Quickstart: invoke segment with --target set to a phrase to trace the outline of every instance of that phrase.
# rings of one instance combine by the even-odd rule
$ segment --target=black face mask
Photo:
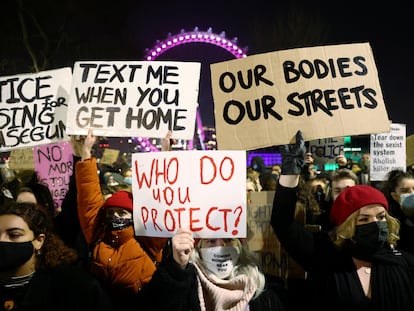
[[[32,256],[34,252],[34,247],[31,240],[26,242],[21,242],[17,243],[13,242],[0,242],[0,271],[5,271],[12,270],[22,265],[28,261]]]
[[[132,225],[133,224],[133,220],[130,218],[124,218],[113,216],[107,219],[107,225],[109,230],[121,230],[126,228]]]
[[[388,223],[385,221],[377,221],[370,223],[361,225],[357,225],[355,229],[355,233],[353,239],[355,243],[354,247],[352,249],[352,256],[359,259],[370,261],[373,255],[379,248],[383,246],[387,239],[389,234]]]

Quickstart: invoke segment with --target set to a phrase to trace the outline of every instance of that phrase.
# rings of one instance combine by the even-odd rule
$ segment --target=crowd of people
[[[327,174],[321,174],[315,169],[317,154],[309,154],[299,130],[294,144],[279,146],[283,162],[266,168],[262,158],[255,156],[246,171],[246,192],[274,191],[273,209],[269,222],[283,248],[305,273],[302,280],[283,280],[283,291],[273,288],[271,280],[243,239],[218,237],[206,239],[195,239],[189,228],[179,228],[171,239],[135,236],[133,214],[132,169],[126,165],[117,171],[99,165],[92,152],[97,138],[90,129],[86,137],[71,137],[74,169],[60,211],[56,211],[50,190],[36,178],[36,172],[25,172],[3,182],[0,201],[0,310],[125,310],[129,308],[141,310],[277,310],[296,310],[306,302],[307,306],[321,310],[414,310],[414,176],[411,170],[392,170],[385,181],[374,185],[369,182],[369,154],[364,154],[357,167],[341,154],[336,160],[338,168]],[[162,142],[162,151],[169,151],[174,141],[169,131]]]

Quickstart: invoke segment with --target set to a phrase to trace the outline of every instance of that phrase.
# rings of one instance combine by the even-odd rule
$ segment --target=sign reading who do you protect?
[[[123,62],[119,61],[109,62],[84,62],[74,63],[73,80],[68,110],[67,129],[67,134],[86,134],[88,129],[92,128],[95,135],[112,137],[117,136],[123,137],[134,136],[161,138],[170,130],[174,132],[174,138],[189,139],[193,138],[198,97],[200,70],[201,64],[194,62],[175,62],[153,61]]]
[[[194,237],[201,237],[205,238],[214,237],[246,237],[246,192],[245,188],[246,176],[246,152],[233,150],[227,151],[179,151],[140,153],[132,154],[133,183],[132,183],[134,206],[133,214],[135,234],[139,236],[170,237],[181,227],[187,227],[194,233]]]

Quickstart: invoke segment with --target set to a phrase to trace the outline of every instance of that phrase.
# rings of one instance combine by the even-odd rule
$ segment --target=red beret
[[[388,202],[383,193],[379,190],[371,186],[365,185],[357,185],[355,186],[346,188],[341,192],[335,200],[331,209],[330,216],[331,222],[336,226],[341,224],[354,212],[365,206],[373,204],[378,204],[384,206],[387,211],[388,209]]]
[[[123,208],[132,212],[133,210],[133,202],[132,195],[129,191],[121,190],[115,193],[106,200],[104,204],[104,207],[116,207]]]

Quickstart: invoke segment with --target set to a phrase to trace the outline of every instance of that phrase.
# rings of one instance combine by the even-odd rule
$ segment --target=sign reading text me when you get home
[[[85,135],[89,129],[93,129],[94,135],[113,137],[141,136],[146,137],[163,138],[168,131],[174,131],[174,138],[185,139],[192,139],[194,134],[200,75],[200,63],[192,62],[168,62],[154,61],[126,62],[117,61],[113,62],[75,62],[72,86],[68,110],[67,134]]]

